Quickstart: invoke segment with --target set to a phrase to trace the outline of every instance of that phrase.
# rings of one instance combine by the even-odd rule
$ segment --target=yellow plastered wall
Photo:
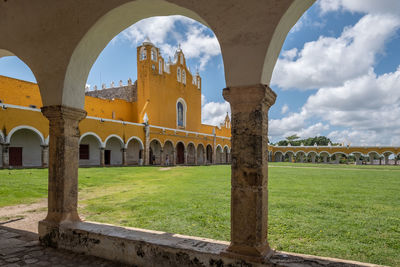
[[[38,108],[42,107],[42,102],[40,93],[37,84],[3,76],[0,75],[0,100],[4,103],[18,105],[26,107],[33,105]]]
[[[149,124],[162,126],[170,128],[177,128],[176,111],[177,100],[181,98],[185,101],[187,109],[186,112],[186,127],[181,128],[190,131],[199,131],[201,128],[201,89],[192,83],[193,76],[188,70],[184,56],[182,52],[177,53],[177,61],[169,67],[170,74],[164,71],[164,60],[160,55],[159,50],[151,45],[145,45],[137,47],[137,61],[138,77],[137,81],[138,91],[138,100],[139,122],[143,122],[143,117],[146,112],[149,119]],[[177,68],[186,73],[186,84],[177,80]],[[145,48],[147,55],[146,60],[140,60],[141,49]],[[157,61],[151,59],[151,50],[157,50]],[[160,68],[159,60],[161,60],[163,70],[160,74],[159,68]],[[181,56],[183,60],[181,64]]]

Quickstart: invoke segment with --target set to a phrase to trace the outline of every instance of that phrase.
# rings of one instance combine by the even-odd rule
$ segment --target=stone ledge
[[[39,224],[39,234],[41,243],[46,246],[60,248],[103,258],[114,261],[137,266],[214,266],[222,267],[247,266],[324,266],[334,267],[345,266],[365,266],[372,267],[377,265],[344,260],[276,251],[271,258],[260,263],[246,261],[242,259],[220,255],[229,246],[229,242],[220,241],[209,239],[134,228],[128,228],[88,222],[64,223],[56,225],[42,220]]]

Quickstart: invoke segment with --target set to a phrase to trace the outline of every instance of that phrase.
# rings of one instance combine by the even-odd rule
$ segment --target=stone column
[[[369,156],[370,164],[373,165],[374,163],[374,156],[370,154]]]
[[[269,257],[273,252],[270,248],[267,240],[268,228],[268,167],[267,163],[268,155],[268,110],[274,103],[277,95],[267,86],[260,84],[251,86],[227,88],[223,90],[223,97],[231,104],[232,118],[232,136],[231,140],[232,146],[231,153],[232,157],[231,174],[231,243],[226,252],[226,255],[250,260],[259,261],[266,257]]]
[[[2,146],[2,158],[3,168],[8,168],[9,166],[9,145],[11,144],[7,143],[4,143]]]
[[[217,155],[216,151],[217,147],[216,142],[216,134],[214,131],[213,140],[213,147],[212,160],[212,164],[216,164],[216,155]],[[215,132],[215,129],[214,130]]]
[[[150,162],[149,163],[150,147],[150,129],[148,124],[145,124],[144,128],[145,134],[145,142],[144,147],[145,145],[144,153],[143,158],[144,156],[144,165],[148,166]]]
[[[197,155],[197,151],[195,148],[194,159],[195,165],[198,165],[198,159]]]
[[[328,163],[328,155],[324,155],[323,157],[323,161],[324,163]]]
[[[384,155],[384,163],[385,165],[389,165],[389,155]]]
[[[207,160],[206,149],[204,149],[203,152],[203,165],[207,165]]]
[[[177,155],[176,148],[174,148],[173,153],[173,163],[174,167],[176,164],[176,157]]]
[[[361,154],[357,153],[355,153],[354,156],[356,160],[356,165],[361,165],[360,162],[360,160]]]
[[[292,154],[288,154],[288,160],[291,164],[293,161],[293,155]]]
[[[302,154],[300,154],[299,159],[300,159],[300,163],[304,163],[304,155]]]
[[[335,156],[335,164],[339,164],[340,162],[340,157],[337,153]]]
[[[315,163],[316,155],[313,153],[311,155],[311,159],[312,163],[316,164]]]
[[[161,166],[164,166],[165,165],[164,152],[162,148],[160,151],[160,162]]]
[[[100,147],[100,166],[104,167],[105,165],[105,149],[104,147]]]
[[[59,223],[63,221],[80,221],[77,210],[78,194],[78,171],[79,161],[78,157],[79,145],[79,139],[80,135],[78,126],[80,121],[86,116],[86,111],[78,109],[62,106],[47,106],[42,108],[43,115],[47,117],[49,121],[50,142],[49,143],[49,168],[48,191],[48,212],[45,222]]]
[[[128,165],[127,158],[127,149],[125,148],[123,148],[121,149],[122,153],[122,162],[123,166],[127,166]]]
[[[48,145],[43,145],[41,146],[42,148],[41,158],[42,160],[42,167],[47,168],[48,166],[48,162],[49,158],[48,153]]]

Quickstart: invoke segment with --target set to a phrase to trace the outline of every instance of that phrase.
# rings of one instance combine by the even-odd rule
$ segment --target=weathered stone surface
[[[51,267],[60,266],[65,267],[69,266],[73,267],[90,266],[125,266],[116,262],[112,262],[99,258],[75,253],[61,249],[45,248],[39,244],[37,235],[32,233],[0,226],[0,232],[8,235],[3,235],[2,241],[11,245],[16,244],[15,239],[18,241],[18,248],[9,247],[2,251],[6,253],[0,253],[0,266],[42,266]],[[12,237],[6,238],[3,236],[16,236]]]
[[[102,224],[82,222],[67,222],[59,224],[53,224],[44,221],[40,222],[41,232],[47,232],[49,236],[40,236],[46,240],[47,244],[58,248],[63,254],[61,249],[65,249],[80,253],[101,257],[111,260],[135,266],[167,267],[172,266],[197,266],[230,267],[285,266],[289,267],[322,266],[338,267],[351,266],[378,266],[374,265],[343,260],[305,255],[282,252],[275,252],[271,258],[257,261],[233,258],[223,253],[230,246],[227,242],[155,231],[132,228],[119,227]],[[53,263],[57,262],[57,258],[50,258]]]
[[[85,95],[94,97],[99,98],[107,99],[111,100],[117,98],[115,99],[120,99],[125,100],[129,102],[136,102],[137,100],[137,82],[135,81],[136,82],[132,85],[122,86],[120,87],[110,88],[94,91],[90,91],[85,93]]]
[[[232,136],[231,141],[232,145],[231,154],[232,162],[231,171],[231,244],[227,250],[227,255],[235,258],[239,258],[256,261],[262,261],[267,257],[272,256],[272,251],[269,247],[267,240],[268,224],[268,172],[267,168],[268,152],[268,110],[274,103],[277,95],[267,86],[260,84],[251,86],[227,88],[223,91],[224,98],[231,104],[232,118],[231,130]]]
[[[78,125],[80,121],[86,116],[86,111],[78,109],[61,106],[48,106],[42,108],[42,113],[49,119],[49,133],[50,137],[49,148],[49,174],[48,197],[48,214],[45,220],[60,222],[64,220],[69,220],[74,221],[79,220],[77,209],[78,179],[78,147],[80,135]]]

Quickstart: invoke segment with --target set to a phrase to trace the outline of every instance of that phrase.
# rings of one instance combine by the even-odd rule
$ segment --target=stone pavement
[[[39,243],[37,234],[29,232],[6,227],[0,225],[0,266],[8,267],[31,266],[50,266],[54,267],[85,266],[124,266],[123,264],[111,262],[106,260],[91,256],[88,256],[58,249],[58,250],[51,248],[44,248]]]

